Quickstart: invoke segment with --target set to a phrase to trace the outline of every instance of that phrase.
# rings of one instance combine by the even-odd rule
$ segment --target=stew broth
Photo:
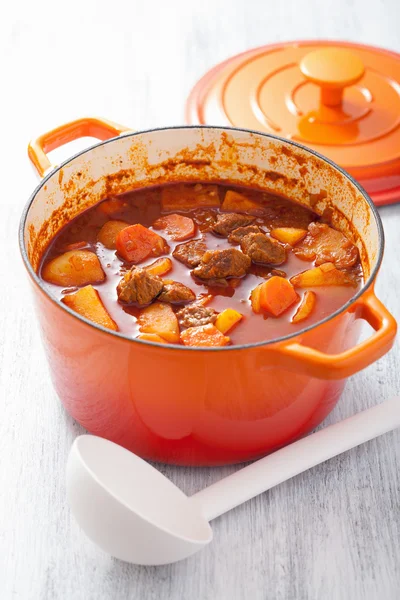
[[[134,303],[125,303],[118,300],[117,287],[124,275],[131,269],[148,267],[159,258],[170,257],[173,268],[160,278],[182,283],[195,293],[196,300],[219,313],[227,309],[235,309],[243,318],[224,334],[231,344],[246,344],[266,341],[294,333],[323,319],[337,310],[353,297],[362,284],[362,271],[358,258],[351,264],[341,264],[334,247],[327,254],[326,243],[322,252],[306,261],[310,234],[307,229],[311,223],[322,223],[317,215],[289,200],[252,189],[223,184],[213,185],[198,184],[174,184],[130,192],[114,198],[109,198],[75,218],[55,237],[42,261],[40,272],[45,287],[57,300],[64,301],[84,285],[63,285],[61,280],[56,283],[53,275],[49,278],[47,271],[51,272],[51,261],[65,253],[86,250],[95,253],[105,274],[104,281],[90,283],[98,293],[104,307],[119,331],[134,339],[143,333],[143,327],[138,319],[146,307]],[[286,258],[281,264],[261,264],[252,262],[245,276],[220,278],[212,282],[193,276],[193,270],[172,256],[176,247],[202,237],[208,250],[236,249],[241,252],[241,245],[211,231],[219,216],[228,214],[249,215],[253,218],[251,226],[258,227],[270,239],[271,233],[281,228],[304,230],[303,238],[294,244],[286,244],[272,237],[284,250]],[[277,317],[263,307],[257,315],[250,297],[255,288],[274,277],[280,277],[288,281],[294,276],[313,268],[317,265],[336,265],[338,270],[346,275],[346,285],[293,286],[298,298]],[[127,226],[139,223],[163,238],[170,247],[159,254],[154,254],[134,264],[125,260],[114,248],[107,248],[98,238],[100,230],[108,221],[123,221]],[[167,230],[154,227],[156,220],[168,214],[184,215],[194,222],[195,232],[189,239],[174,240]],[[313,307],[308,316],[298,322],[292,321],[306,292],[313,292]],[[237,193],[236,200],[247,199],[250,203],[231,211],[222,209],[228,191]],[[197,197],[206,205],[208,197],[213,205],[192,209],[192,199]],[[175,314],[194,302],[169,304]],[[297,253],[302,246],[306,248],[301,258]],[[150,304],[159,303],[157,294]],[[351,243],[347,242],[349,249],[356,252]],[[186,328],[180,324],[181,335]],[[329,227],[324,234],[332,232]]]

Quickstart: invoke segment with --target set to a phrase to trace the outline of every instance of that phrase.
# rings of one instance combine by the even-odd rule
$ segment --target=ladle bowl
[[[400,398],[394,398],[299,440],[263,458],[189,497],[150,464],[117,444],[95,436],[83,435],[74,440],[67,466],[67,495],[73,514],[84,531],[98,546],[116,558],[141,565],[157,565],[175,562],[187,558],[211,542],[213,536],[209,521],[249,499],[302,472],[349,449],[400,426]]]

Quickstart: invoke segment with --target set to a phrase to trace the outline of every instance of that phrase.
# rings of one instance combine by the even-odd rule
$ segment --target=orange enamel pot
[[[98,119],[82,119],[61,127],[40,137],[29,145],[29,155],[43,179],[32,195],[23,213],[20,230],[21,253],[32,283],[35,304],[55,389],[69,413],[90,432],[107,438],[148,459],[185,465],[216,465],[248,460],[264,454],[306,433],[320,423],[333,408],[341,395],[347,377],[364,368],[386,353],[392,345],[396,331],[396,322],[374,294],[374,284],[382,259],[384,240],[380,218],[365,191],[346,173],[330,161],[300,145],[268,135],[239,129],[194,126],[160,129],[136,133],[109,122]],[[345,306],[322,321],[295,334],[269,342],[213,349],[166,346],[133,339],[95,325],[52,298],[44,289],[37,272],[41,257],[52,237],[72,218],[108,195],[171,181],[229,181],[286,195],[320,214],[329,208],[335,226],[352,237],[360,250],[365,276],[364,286]],[[52,167],[45,152],[82,136],[94,136],[103,141],[71,158],[59,167]],[[367,340],[357,343],[359,328],[362,318],[375,330]]]

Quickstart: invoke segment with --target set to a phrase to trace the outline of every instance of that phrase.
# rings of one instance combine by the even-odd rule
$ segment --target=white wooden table
[[[302,38],[346,39],[383,46],[400,52],[398,0],[292,0],[171,2],[71,0],[67,2],[14,0],[0,14],[1,117],[0,278],[0,598],[53,600],[156,599],[389,600],[400,598],[400,432],[392,433],[312,470],[220,518],[213,525],[216,541],[202,553],[182,563],[159,568],[140,568],[116,561],[94,548],[72,520],[65,499],[64,471],[67,454],[73,440],[83,430],[64,412],[51,386],[17,246],[17,228],[21,210],[37,181],[25,154],[29,137],[81,115],[101,115],[136,128],[182,123],[184,101],[193,84],[209,67],[237,52],[265,43]],[[341,402],[325,423],[334,422],[400,392],[399,344],[389,355],[350,380]],[[388,242],[377,291],[394,315],[400,318],[400,280],[399,249],[400,205],[381,209]],[[189,494],[233,471],[236,467],[209,469],[161,467],[163,471]],[[69,156],[66,148],[55,160]]]

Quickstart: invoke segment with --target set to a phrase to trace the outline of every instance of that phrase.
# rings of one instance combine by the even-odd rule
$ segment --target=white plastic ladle
[[[88,435],[79,436],[72,446],[67,467],[67,494],[73,514],[88,537],[105,551],[119,559],[141,565],[157,565],[171,563],[189,557],[213,540],[209,521],[284,481],[320,463],[400,426],[400,397],[387,401],[319,431],[263,458],[189,497],[150,464],[120,446],[99,437]]]

